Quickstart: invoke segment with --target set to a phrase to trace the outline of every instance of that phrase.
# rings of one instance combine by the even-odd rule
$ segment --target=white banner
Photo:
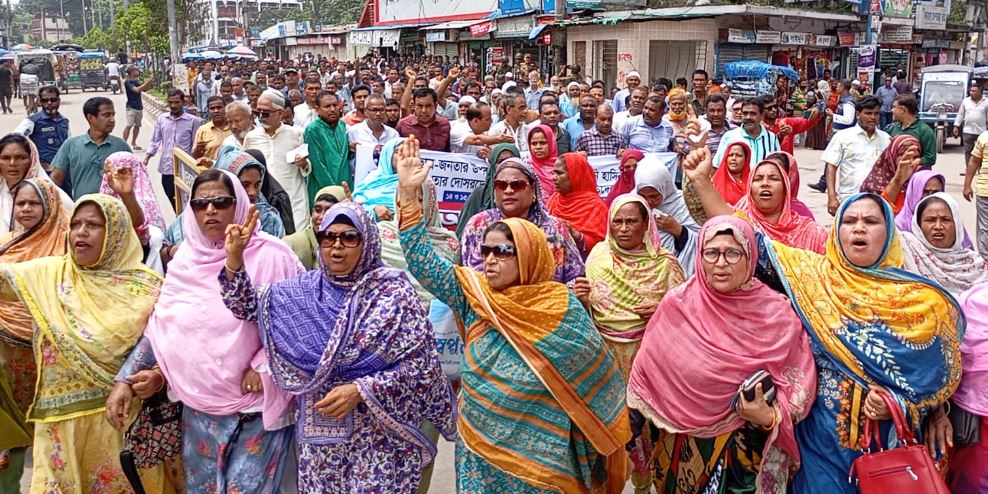
[[[484,184],[488,167],[487,161],[470,154],[449,153],[421,150],[422,160],[432,160],[431,178],[436,185],[439,209],[443,225],[453,230],[459,221],[459,214],[471,192]],[[596,156],[587,159],[596,174],[598,194],[602,197],[606,197],[620,176],[619,161],[615,156]],[[355,160],[355,181],[358,185],[369,173],[377,167],[374,156],[374,146],[358,145]],[[664,164],[668,169],[673,170],[678,166],[678,155],[674,153],[647,153],[646,156],[654,157]]]

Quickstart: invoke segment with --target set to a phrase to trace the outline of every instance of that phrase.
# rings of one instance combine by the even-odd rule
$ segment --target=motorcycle
[[[109,86],[111,90],[114,95],[120,90],[120,82],[118,76],[109,76]]]

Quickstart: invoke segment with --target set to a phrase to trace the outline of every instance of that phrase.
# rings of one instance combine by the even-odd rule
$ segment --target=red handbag
[[[891,411],[898,439],[904,445],[897,448],[886,450],[882,448],[878,421],[867,420],[866,433],[872,433],[872,438],[879,446],[879,451],[875,452],[868,450],[853,462],[849,475],[849,481],[856,480],[862,494],[881,494],[898,493],[921,494],[949,494],[949,490],[926,447],[918,443],[907,423],[899,406],[888,393],[880,393]]]

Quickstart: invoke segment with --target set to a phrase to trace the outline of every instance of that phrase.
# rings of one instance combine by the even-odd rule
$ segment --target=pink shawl
[[[267,369],[267,361],[256,323],[237,319],[223,303],[218,277],[225,265],[226,255],[223,241],[212,242],[202,234],[192,211],[182,216],[185,239],[171,262],[158,300],[145,332],[153,347],[155,356],[170,387],[187,407],[214,415],[230,415],[261,407],[264,425],[269,428],[293,408],[293,398],[275,385]],[[255,288],[293,277],[304,270],[292,250],[276,238],[261,231],[259,223],[244,253],[245,267]],[[250,202],[249,197],[236,176],[223,170],[233,184],[237,199],[234,221],[240,223],[245,220]],[[264,390],[263,395],[240,392],[243,375],[251,368],[261,373]]]
[[[539,125],[530,128],[527,136],[529,147],[529,160],[537,176],[543,192],[543,197],[551,197],[555,191],[555,185],[553,169],[558,157],[558,150],[555,139],[554,133],[550,127],[546,125]],[[548,155],[543,159],[538,159],[531,152],[531,140],[533,133],[538,130],[542,131],[547,139],[549,151]]]
[[[954,403],[969,412],[982,417],[988,417],[988,283],[982,283],[963,293],[959,298],[959,303],[967,319],[967,324],[961,346],[963,372],[961,382],[953,397]]]
[[[816,370],[806,332],[788,300],[753,277],[758,252],[754,231],[744,220],[731,216],[716,216],[707,221],[700,232],[698,251],[718,233],[728,231],[745,248],[748,282],[735,292],[720,293],[707,283],[701,254],[695,257],[695,274],[687,283],[668,292],[647,327],[629,379],[627,398],[629,406],[640,411],[657,426],[669,432],[708,438],[723,435],[744,426],[746,422],[730,409],[730,404],[741,383],[761,368],[771,374],[777,390],[776,411],[779,415],[779,424],[766,443],[762,465],[786,466],[790,472],[800,463],[793,425],[807,415],[816,393]],[[761,487],[771,483],[784,482],[787,470],[772,472],[763,467],[759,474],[759,492],[769,492]],[[781,453],[789,460],[779,463]]]
[[[132,169],[134,193],[141,207],[147,223],[155,226],[163,231],[167,229],[158,204],[157,197],[154,191],[146,168],[141,160],[131,152],[120,151],[111,154],[106,159],[114,171],[123,168]],[[118,198],[120,197],[109,185],[107,175],[104,173],[99,192]]]
[[[771,160],[764,160],[753,168],[749,176],[747,189],[749,193],[740,199],[735,208],[745,213],[754,225],[757,230],[767,235],[772,239],[789,246],[824,254],[828,234],[827,230],[810,218],[797,214],[793,209],[792,201],[794,194],[788,174],[784,172],[779,164]],[[759,167],[769,165],[778,167],[781,173],[784,184],[787,200],[783,201],[783,211],[776,222],[770,222],[751,202],[751,192],[752,182]]]

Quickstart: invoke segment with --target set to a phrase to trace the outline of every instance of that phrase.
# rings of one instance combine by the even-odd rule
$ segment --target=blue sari
[[[890,206],[874,194],[858,194],[846,199],[839,209],[823,255],[793,248],[760,236],[758,276],[789,296],[808,333],[818,369],[817,397],[807,418],[795,428],[803,466],[794,479],[793,493],[818,492],[824,485],[827,493],[857,493],[857,486],[847,482],[851,464],[870,443],[865,427],[864,401],[871,385],[886,389],[901,407],[918,438],[921,421],[931,411],[942,405],[958,386],[961,374],[960,343],[966,322],[955,299],[936,283],[901,269],[903,255]],[[874,200],[881,205],[887,236],[881,253],[874,265],[862,267],[852,264],[843,252],[838,237],[842,219],[851,204],[859,200]],[[890,437],[891,420],[880,421],[882,447],[894,446],[894,437]]]

